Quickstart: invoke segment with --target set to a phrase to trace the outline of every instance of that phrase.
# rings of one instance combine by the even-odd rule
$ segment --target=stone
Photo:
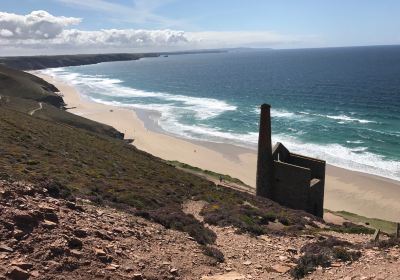
[[[7,277],[13,280],[24,280],[29,279],[30,275],[28,272],[18,267],[11,267],[10,271],[7,273]]]
[[[225,267],[224,270],[228,272],[232,271],[232,268],[230,267]]]
[[[280,264],[276,264],[271,267],[272,271],[279,273],[284,273],[288,272],[291,268],[288,266]]]
[[[75,236],[79,237],[80,238],[88,237],[86,236],[88,235],[86,230],[82,229],[75,229],[73,232]]]
[[[215,275],[211,276],[204,276],[200,279],[203,280],[241,280],[245,279],[245,276],[236,272],[230,272],[226,274]]]
[[[82,253],[80,251],[73,249],[71,251],[70,249],[70,254],[73,256],[78,258],[82,256]]]
[[[83,207],[71,201],[67,201],[66,204],[66,206],[72,210],[76,210],[83,211]]]
[[[174,268],[173,267],[170,271],[171,274],[177,275],[178,273],[178,269]]]
[[[11,263],[11,267],[12,266],[18,267],[25,270],[31,269],[33,266],[33,264],[31,263],[20,261],[14,261]]]
[[[13,237],[18,240],[20,240],[25,234],[22,230],[16,229],[13,231]]]
[[[279,256],[279,260],[282,261],[284,261],[288,259],[286,256]]]
[[[83,243],[80,239],[73,237],[68,240],[68,247],[71,248],[77,249],[81,249],[83,245]]]
[[[106,256],[106,254],[104,250],[96,248],[94,248],[94,253],[95,251],[96,256]]]
[[[113,237],[112,237],[105,232],[103,231],[97,230],[94,232],[96,236],[104,240],[112,241],[113,239]]]
[[[20,211],[16,211],[14,217],[13,215],[13,219],[18,227],[24,229],[25,229],[37,224],[38,220],[38,218],[34,216],[33,215],[32,213]]]
[[[0,245],[0,252],[3,252],[12,253],[14,250],[10,247],[6,245]]]
[[[39,271],[35,270],[36,271],[33,271],[29,274],[33,277],[35,277],[35,278],[40,276],[40,275]]]
[[[289,247],[286,251],[292,254],[297,254],[297,249],[292,247]]]
[[[114,271],[118,269],[114,266],[110,265],[108,265],[108,267],[107,265],[105,269],[110,271]]]
[[[94,250],[96,255],[100,260],[101,261],[104,263],[111,263],[113,258],[112,257],[107,255],[105,251],[101,249],[95,248]]]
[[[142,274],[134,274],[133,276],[133,280],[143,280]]]
[[[42,224],[43,227],[47,229],[53,229],[58,226],[57,225],[55,222],[47,220],[44,220]]]
[[[249,260],[244,262],[243,261],[243,265],[244,265],[248,266],[252,264],[253,263]]]
[[[54,208],[45,204],[40,204],[39,207],[40,211],[46,213],[54,213],[56,210],[56,208]]]
[[[52,212],[48,212],[43,214],[44,218],[45,219],[51,221],[55,223],[58,223],[59,219],[58,221],[58,217],[57,214],[56,214]]]

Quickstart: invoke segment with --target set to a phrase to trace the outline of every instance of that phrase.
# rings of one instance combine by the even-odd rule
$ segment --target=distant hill
[[[61,67],[82,65],[93,64],[104,62],[117,61],[123,61],[136,60],[145,57],[155,57],[159,55],[155,53],[150,53],[148,54],[102,54],[68,55],[44,56],[6,57],[0,58],[0,63],[8,66],[9,67],[21,70],[36,70],[40,69]]]
[[[166,52],[158,53],[123,53],[101,54],[89,54],[67,55],[37,56],[26,56],[4,57],[0,57],[0,64],[19,70],[36,70],[48,68],[52,68],[84,65],[95,64],[104,62],[137,60],[141,58],[150,57],[157,57],[161,55],[177,55],[203,53],[217,53],[226,52],[226,50],[196,50],[194,51]]]

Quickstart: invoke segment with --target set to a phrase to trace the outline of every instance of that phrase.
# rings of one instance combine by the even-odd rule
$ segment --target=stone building
[[[277,202],[282,205],[290,208],[304,210],[316,216],[323,217],[323,212],[325,173],[325,161],[292,153],[281,143],[276,144],[272,148],[271,133],[271,128],[270,105],[264,103],[261,107],[260,126],[258,148],[257,175],[256,186],[257,195],[265,197]]]

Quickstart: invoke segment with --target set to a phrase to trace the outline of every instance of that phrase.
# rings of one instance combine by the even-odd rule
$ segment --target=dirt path
[[[201,172],[197,172],[189,169],[179,167],[175,167],[186,172],[199,176],[208,180],[216,184],[217,185],[219,185],[237,190],[244,192],[250,193],[251,194],[255,194],[255,189],[249,186],[244,185],[231,182],[228,182],[223,180],[222,182],[218,179],[212,176],[210,176]]]
[[[43,107],[42,102],[37,103],[39,104],[39,107],[29,112],[29,116],[30,114],[32,116],[35,112],[40,110],[44,108]]]

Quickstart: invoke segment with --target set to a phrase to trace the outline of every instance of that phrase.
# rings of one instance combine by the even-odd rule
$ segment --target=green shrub
[[[219,263],[223,263],[225,259],[224,256],[224,255],[220,250],[215,247],[211,246],[203,246],[202,249],[204,254],[212,258],[217,262]]]

